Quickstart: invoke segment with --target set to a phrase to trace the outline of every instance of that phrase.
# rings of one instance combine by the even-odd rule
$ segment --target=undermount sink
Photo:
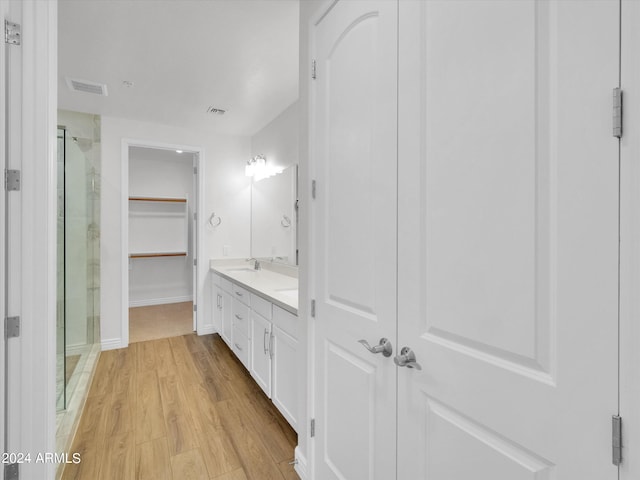
[[[226,270],[227,273],[238,273],[245,272],[255,273],[259,272],[253,268],[246,267],[243,267],[239,268],[234,268]]]

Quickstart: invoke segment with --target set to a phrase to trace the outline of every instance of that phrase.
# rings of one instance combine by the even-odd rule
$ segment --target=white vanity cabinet
[[[251,298],[252,307],[250,328],[252,341],[251,346],[250,371],[251,375],[294,429],[297,430],[297,420],[298,402],[297,398],[298,373],[297,352],[298,348],[297,333],[297,316],[292,314],[260,297],[252,293]]]
[[[227,345],[232,349],[232,283],[218,275],[212,274],[213,298],[214,303],[213,310],[213,325]]]
[[[252,310],[251,315],[250,327],[252,340],[251,345],[250,373],[256,382],[262,389],[269,398],[271,398],[272,384],[272,369],[273,347],[271,316],[269,310],[269,320],[254,310]]]
[[[297,332],[298,320],[297,316],[275,305],[273,309],[271,339],[272,367],[271,398],[274,404],[294,429],[298,431],[298,382],[298,362],[297,357],[298,347]]]
[[[232,349],[236,355],[247,369],[249,369],[250,355],[250,338],[249,331],[250,309],[250,295],[248,291],[232,283],[232,287],[234,295],[232,303]]]

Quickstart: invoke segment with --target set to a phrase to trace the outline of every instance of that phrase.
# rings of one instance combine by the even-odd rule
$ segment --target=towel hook
[[[210,215],[208,223],[213,227],[216,227],[220,225],[222,221],[221,217],[220,216],[216,216],[215,212],[212,212],[211,217]]]

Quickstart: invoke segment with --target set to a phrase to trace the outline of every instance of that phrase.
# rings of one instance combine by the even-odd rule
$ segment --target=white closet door
[[[387,480],[395,478],[395,459],[396,371],[391,358],[370,353],[357,341],[364,339],[373,346],[384,336],[395,344],[396,316],[396,141],[397,3],[388,1],[349,1],[338,1],[317,25],[313,34],[317,79],[313,82],[312,153],[317,190],[313,213],[313,254],[316,308],[315,331],[315,478],[325,480],[340,479]]]
[[[611,416],[617,413],[618,179],[618,141],[611,135],[612,89],[618,85],[618,1],[548,1],[433,0],[400,2],[399,213],[399,345],[412,348],[423,370],[398,368],[398,480],[538,480],[617,479],[617,469],[611,462]]]

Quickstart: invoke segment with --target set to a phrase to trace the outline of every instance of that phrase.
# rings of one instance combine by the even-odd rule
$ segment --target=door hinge
[[[5,189],[8,191],[20,191],[21,185],[21,174],[20,170],[5,170]]]
[[[5,20],[5,43],[13,45],[21,45],[21,28],[20,24],[10,22],[7,20]]]
[[[6,464],[4,467],[4,479],[7,480],[19,480],[19,466],[18,462],[13,464]]]
[[[315,199],[316,197],[316,180],[312,180],[311,185],[311,190],[312,198]]]
[[[622,463],[622,420],[620,416],[614,415],[612,418],[612,463],[617,466]]]
[[[313,298],[313,300],[311,300],[310,313],[312,315],[310,316],[315,318],[316,310],[316,302]]]
[[[193,311],[196,312],[197,312],[197,306],[195,303],[193,306]]]
[[[193,170],[194,175],[197,175],[198,171],[198,168],[196,167],[194,167]]]
[[[315,419],[311,419],[310,422],[310,437],[314,437],[315,435]]]
[[[197,213],[194,212],[193,215],[193,219],[194,221],[197,220]]]
[[[315,80],[317,77],[317,73],[316,60],[312,60],[311,77],[311,78]]]
[[[193,265],[196,266],[197,266],[197,259],[194,259],[193,261]]]
[[[612,132],[614,137],[618,138],[622,138],[622,125],[623,105],[622,92],[621,88],[613,88],[613,130]]]
[[[14,316],[12,317],[7,317],[5,320],[5,339],[19,337],[20,335],[20,316]]]

